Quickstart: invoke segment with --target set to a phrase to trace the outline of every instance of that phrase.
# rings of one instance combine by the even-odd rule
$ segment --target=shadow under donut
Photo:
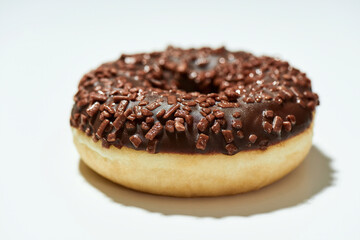
[[[114,201],[123,205],[141,208],[151,212],[157,212],[166,215],[187,215],[199,217],[213,217],[217,218],[229,216],[249,216],[257,214],[265,213],[298,205],[311,198],[326,188],[332,185],[334,172],[330,165],[331,159],[323,154],[316,146],[313,146],[303,163],[294,171],[282,179],[266,187],[257,191],[231,196],[196,198],[180,198],[160,196],[138,192],[118,185],[102,177],[85,165],[84,161],[79,161],[79,170],[82,176],[92,185]]]

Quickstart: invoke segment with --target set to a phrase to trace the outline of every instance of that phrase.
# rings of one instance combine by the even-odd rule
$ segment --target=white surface
[[[234,239],[360,239],[359,142],[359,111],[360,1],[321,2],[311,1],[247,1],[243,3],[224,1],[197,3],[193,1],[130,3],[56,1],[0,1],[0,144],[1,148],[0,167],[0,239]],[[115,185],[95,174],[79,162],[79,157],[73,145],[68,120],[77,83],[83,74],[105,61],[115,59],[123,52],[163,50],[169,43],[178,46],[224,45],[233,50],[245,49],[255,53],[280,56],[307,73],[313,81],[313,89],[320,94],[321,102],[316,119],[314,146],[309,156],[301,167],[280,182],[257,192],[232,197],[193,199],[183,199],[160,197],[134,192]]]

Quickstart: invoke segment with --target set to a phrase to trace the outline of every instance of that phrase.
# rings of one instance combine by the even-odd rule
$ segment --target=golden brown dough
[[[152,154],[145,151],[138,151],[125,147],[119,149],[112,146],[108,149],[102,147],[100,141],[95,143],[92,139],[77,129],[72,128],[75,144],[83,161],[96,172],[114,182],[133,189],[154,194],[183,197],[228,195],[246,192],[258,189],[270,184],[286,175],[298,166],[307,155],[312,145],[313,122],[310,127],[298,135],[269,147],[265,150],[255,150],[243,151],[231,156],[219,153],[215,154],[194,154],[162,153]]]

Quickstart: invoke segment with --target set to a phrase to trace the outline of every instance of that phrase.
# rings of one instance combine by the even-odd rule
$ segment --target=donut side
[[[135,190],[154,194],[181,197],[217,196],[237,194],[259,189],[270,184],[283,177],[294,169],[301,163],[308,153],[312,145],[313,123],[301,133],[286,140],[270,146],[265,150],[253,150],[243,151],[231,156],[220,153],[210,154],[197,154],[163,153],[152,154],[145,151],[139,151],[126,147],[120,149],[113,146],[107,149],[102,147],[101,142],[94,142],[91,138],[78,129],[72,127],[74,142],[82,160],[94,171],[114,182]]]

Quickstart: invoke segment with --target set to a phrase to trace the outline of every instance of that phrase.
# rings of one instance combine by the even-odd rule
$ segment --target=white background
[[[359,100],[360,78],[360,1],[354,1],[237,1],[148,1],[144,2],[74,1],[1,1],[0,7],[0,239],[214,239],[360,239],[360,182],[358,150],[360,146]],[[317,111],[313,148],[303,164],[286,178],[257,192],[228,197],[193,199],[181,199],[155,196],[131,191],[113,184],[94,173],[81,163],[73,145],[69,124],[72,97],[83,74],[103,62],[118,58],[120,54],[164,49],[168,44],[185,47],[206,45],[216,47],[225,45],[232,50],[247,50],[257,54],[265,54],[281,57],[308,74],[313,82],[313,89],[320,94],[321,104]]]

